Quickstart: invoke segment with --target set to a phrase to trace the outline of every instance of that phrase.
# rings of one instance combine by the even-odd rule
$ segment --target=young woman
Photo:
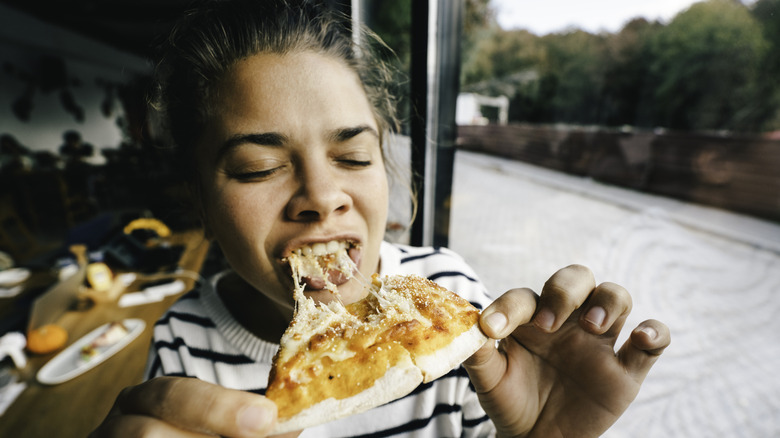
[[[385,135],[393,124],[392,103],[380,64],[371,60],[367,47],[356,48],[346,25],[335,16],[303,0],[275,1],[238,0],[214,2],[190,13],[174,31],[160,66],[160,101],[181,156],[180,162],[189,172],[207,236],[218,243],[231,267],[177,302],[156,326],[147,382],[124,391],[95,436],[141,435],[178,436],[264,436],[274,425],[277,407],[263,395],[276,343],[293,315],[292,279],[284,258],[299,248],[344,246],[362,274],[417,274],[431,278],[484,308],[480,322],[485,333],[501,343],[489,342],[460,368],[393,403],[302,432],[308,436],[570,436],[598,436],[617,419],[635,396],[647,372],[671,339],[665,325],[653,320],[642,323],[615,355],[614,343],[631,308],[631,298],[622,287],[609,283],[597,285],[588,269],[571,265],[554,274],[539,295],[528,289],[512,289],[491,303],[473,271],[455,254],[445,249],[417,248],[383,243],[388,204],[388,183],[384,153]],[[345,304],[361,299],[365,293],[360,282],[332,275]],[[320,283],[309,279],[306,293],[322,302],[333,298]]]

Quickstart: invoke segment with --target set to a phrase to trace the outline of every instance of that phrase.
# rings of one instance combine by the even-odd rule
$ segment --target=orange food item
[[[27,348],[31,353],[44,354],[49,353],[64,347],[68,339],[68,332],[63,328],[55,324],[48,324],[32,330],[28,333]]]

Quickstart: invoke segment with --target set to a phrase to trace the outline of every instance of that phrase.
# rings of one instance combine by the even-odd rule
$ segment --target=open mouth
[[[329,290],[334,293],[338,292],[337,287],[353,278],[360,260],[360,247],[354,243],[349,241],[334,240],[327,242],[320,242],[309,245],[305,245],[295,250],[286,260],[290,265],[296,288],[303,287],[308,290]]]

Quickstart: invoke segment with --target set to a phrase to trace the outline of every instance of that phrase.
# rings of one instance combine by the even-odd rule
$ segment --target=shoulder
[[[156,328],[175,326],[179,323],[186,323],[189,325],[204,328],[213,328],[214,324],[205,309],[201,300],[201,296],[203,292],[202,287],[197,287],[182,296],[175,302],[171,306],[155,324]]]
[[[404,271],[411,270],[433,270],[442,269],[447,266],[467,272],[473,272],[471,268],[460,255],[449,249],[444,247],[418,247],[402,244],[383,242],[381,249],[382,263],[382,271],[392,269],[396,271],[399,269]],[[389,275],[394,272],[388,272]]]
[[[210,279],[202,281],[194,290],[181,297],[155,324],[146,373],[147,378],[163,375],[193,377],[227,387],[261,393],[264,391],[271,360],[278,347],[253,336],[236,322],[220,302],[215,287],[220,276],[216,275]]]
[[[381,275],[406,275],[415,274],[429,279],[462,296],[480,308],[484,308],[491,300],[478,276],[471,266],[457,253],[445,247],[417,247],[406,245],[383,242],[381,253]]]
[[[195,377],[186,365],[187,360],[190,355],[190,346],[207,344],[209,337],[208,333],[215,328],[214,322],[210,319],[201,303],[200,298],[202,291],[199,287],[180,297],[160,318],[154,325],[152,339],[146,372],[147,378],[164,375]]]
[[[202,283],[195,288],[178,299],[157,321],[154,326],[152,344],[152,350],[176,353],[181,346],[202,345],[208,342],[209,332],[216,329],[215,323],[206,310],[201,299],[204,291]]]

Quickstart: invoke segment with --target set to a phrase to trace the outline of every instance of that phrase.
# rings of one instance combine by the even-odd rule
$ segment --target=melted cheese
[[[311,254],[294,253],[289,256],[288,260],[293,272],[293,277],[296,283],[296,302],[302,294],[303,289],[300,285],[301,279],[308,277],[321,279],[325,281],[325,288],[335,294],[338,294],[337,286],[329,280],[329,271],[341,272],[349,278],[354,278],[354,272],[357,268],[349,256],[347,248],[341,247],[333,253],[318,256]]]

